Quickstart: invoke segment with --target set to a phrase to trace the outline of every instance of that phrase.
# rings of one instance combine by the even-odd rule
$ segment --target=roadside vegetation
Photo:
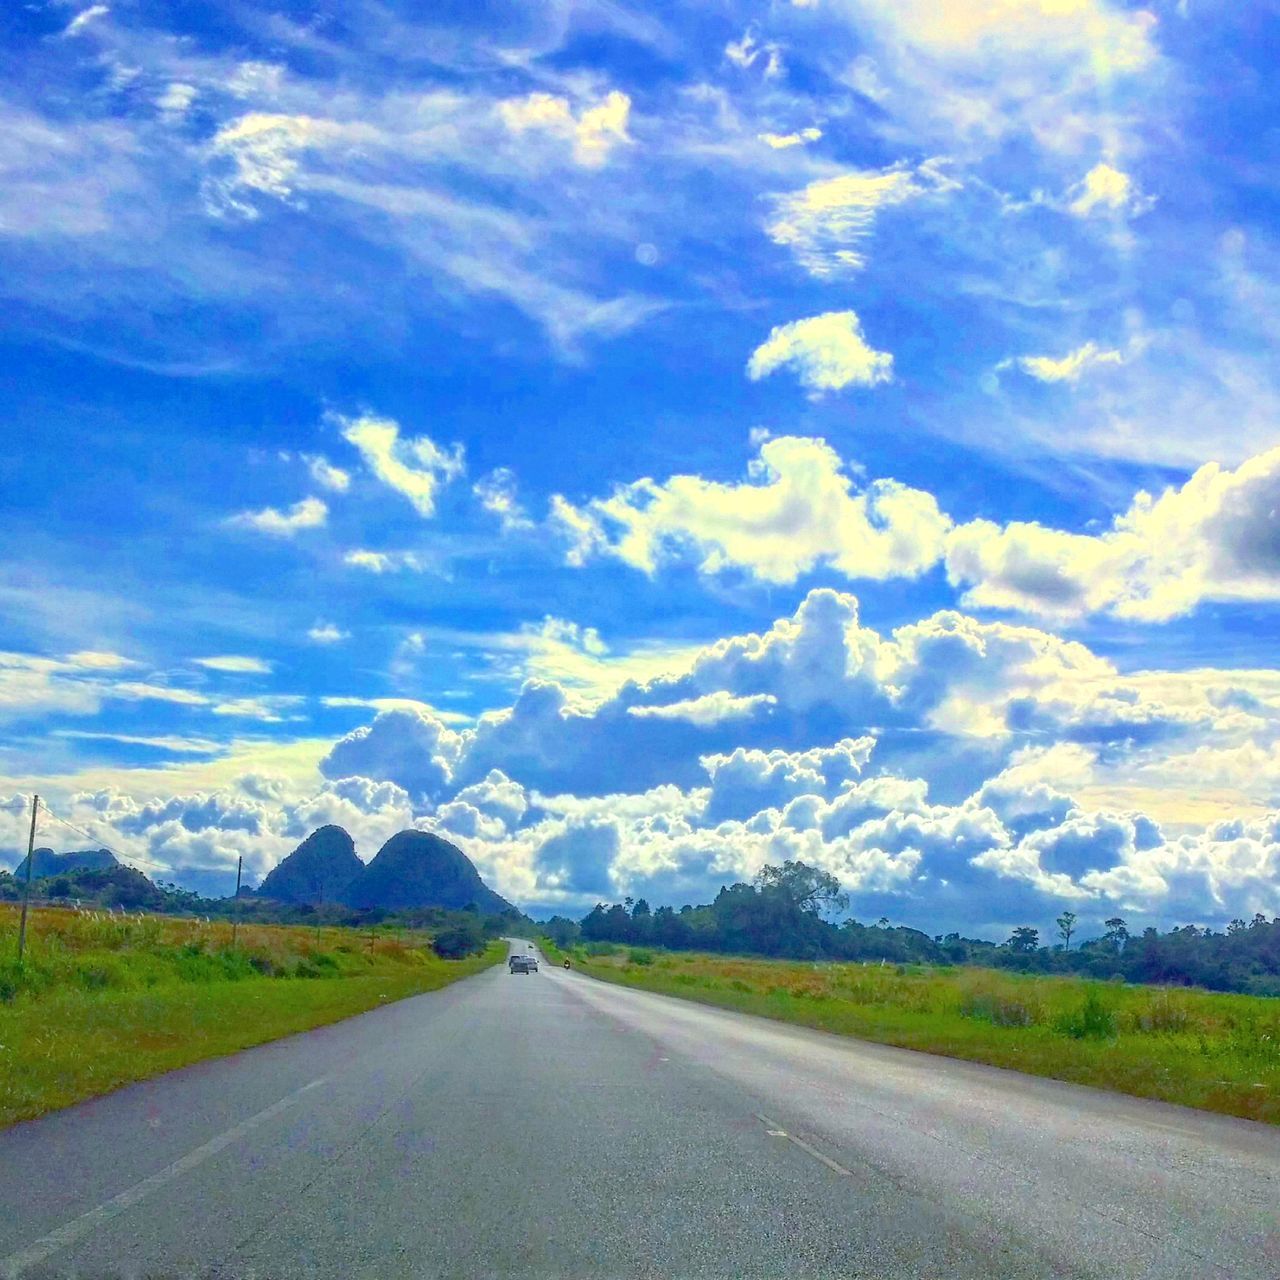
[[[458,919],[436,932],[375,925],[360,929],[326,926],[239,925],[234,939],[230,922],[40,907],[30,913],[24,964],[15,962],[19,909],[0,902],[0,1127],[159,1073],[341,1019],[397,999],[435,989],[498,962],[506,949],[476,922]]]
[[[578,941],[780,958],[978,966],[1044,974],[1074,974],[1095,979],[1203,987],[1211,990],[1280,997],[1280,916],[1270,922],[1259,912],[1250,921],[1232,920],[1221,931],[1188,923],[1161,934],[1154,926],[1132,932],[1120,916],[1102,922],[1103,933],[1088,937],[1074,913],[1065,909],[1055,922],[1056,941],[1030,926],[1016,927],[1004,942],[960,937],[958,933],[933,935],[882,920],[867,924],[848,917],[835,924],[825,916],[846,912],[850,903],[833,875],[799,862],[787,861],[781,866],[765,866],[752,882],[724,886],[710,905],[652,908],[643,898],[596,906],[581,922],[559,916],[543,923],[540,930],[561,947]]]
[[[1270,998],[1006,972],[969,966],[784,961],[658,951],[597,941],[575,944],[568,953],[574,966],[593,976],[636,987],[865,1039],[1272,1123],[1280,1123],[1280,1001]]]

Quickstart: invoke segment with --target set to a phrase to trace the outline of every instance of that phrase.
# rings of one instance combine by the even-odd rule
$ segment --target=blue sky
[[[1280,831],[1280,431],[1272,345],[1277,328],[1275,15],[1264,7],[1092,0],[831,0],[661,8],[566,1],[532,5],[203,6],[31,3],[6,16],[0,101],[0,409],[5,540],[0,545],[0,845],[18,854],[30,791],[50,798],[41,840],[63,849],[101,840],[158,876],[224,891],[239,854],[259,877],[320,821],[347,825],[366,859],[397,828],[416,823],[456,838],[498,890],[533,909],[583,911],[598,899],[702,900],[766,862],[801,856],[840,875],[860,916],[991,934],[1058,914],[1170,924],[1279,911]]]

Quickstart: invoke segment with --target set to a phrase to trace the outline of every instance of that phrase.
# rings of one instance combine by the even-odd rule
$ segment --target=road
[[[544,965],[539,975],[508,975],[505,966],[341,1023],[162,1077],[0,1133],[0,1276],[291,1278],[506,1277],[1043,1277],[1280,1278],[1280,1129],[840,1038],[610,985]]]

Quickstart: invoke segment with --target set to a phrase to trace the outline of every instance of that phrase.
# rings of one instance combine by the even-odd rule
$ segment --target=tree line
[[[1103,934],[1074,943],[1079,925],[1075,914],[1065,910],[1056,922],[1057,940],[1042,941],[1038,928],[1020,926],[1003,942],[963,937],[958,933],[930,935],[918,929],[891,925],[885,917],[871,925],[848,917],[837,922],[830,918],[848,911],[848,898],[833,875],[796,860],[767,866],[750,882],[724,886],[710,905],[652,908],[644,898],[597,904],[581,921],[557,915],[539,928],[561,948],[579,943],[606,943],[811,960],[882,961],[894,963],[967,964],[1135,982],[1199,986],[1214,990],[1280,996],[1280,916],[1270,922],[1260,913],[1250,921],[1234,920],[1222,931],[1187,924],[1163,934],[1152,926],[1132,935],[1123,917],[1106,920]]]

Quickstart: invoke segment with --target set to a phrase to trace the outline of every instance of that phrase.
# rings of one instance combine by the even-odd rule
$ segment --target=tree
[[[1011,952],[1025,954],[1037,951],[1039,944],[1039,934],[1037,929],[1030,927],[1024,926],[1015,928],[1006,945]]]
[[[839,882],[834,875],[798,861],[787,860],[781,867],[766,866],[756,875],[755,884],[762,893],[776,893],[789,900],[797,909],[818,917],[826,909],[843,910],[848,909],[848,897],[840,888]]]
[[[1057,918],[1056,923],[1059,933],[1063,940],[1064,950],[1069,951],[1071,938],[1075,928],[1077,917],[1073,912],[1065,911]]]
[[[1102,938],[1107,943],[1119,954],[1123,951],[1129,936],[1126,923],[1123,918],[1115,917],[1104,922],[1107,931]]]

